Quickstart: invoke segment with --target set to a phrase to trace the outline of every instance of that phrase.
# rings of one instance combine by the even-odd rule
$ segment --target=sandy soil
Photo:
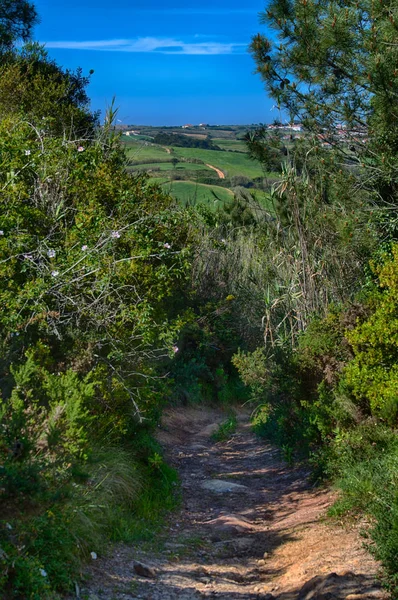
[[[288,467],[276,449],[257,439],[250,430],[247,415],[240,413],[238,430],[227,442],[213,443],[211,436],[225,416],[217,410],[184,408],[166,413],[159,437],[171,461],[180,473],[183,496],[182,506],[170,519],[170,523],[155,545],[137,547],[117,546],[110,557],[97,560],[88,571],[89,583],[80,593],[82,598],[93,600],[195,600],[205,598],[232,600],[365,600],[389,598],[377,581],[378,565],[365,550],[359,531],[363,523],[348,527],[330,523],[323,517],[336,496],[330,490],[315,488],[309,483],[307,469]]]
[[[221,170],[216,167],[209,164],[206,164],[207,167],[216,171],[220,179],[225,179],[225,174]]]

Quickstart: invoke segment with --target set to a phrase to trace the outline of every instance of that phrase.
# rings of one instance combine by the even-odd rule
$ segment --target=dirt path
[[[225,179],[225,174],[221,170],[216,167],[209,164],[206,164],[207,167],[211,169],[216,171],[220,179]]]
[[[233,600],[363,600],[388,598],[376,580],[377,565],[363,548],[358,526],[349,529],[325,522],[322,518],[333,499],[331,491],[315,489],[308,483],[308,472],[300,468],[293,469],[281,460],[278,451],[255,438],[251,432],[245,417],[241,419],[236,433],[227,442],[213,443],[210,436],[224,417],[219,412],[187,409],[168,414],[159,436],[182,479],[183,503],[177,514],[172,515],[169,527],[155,548],[147,549],[122,546],[115,549],[112,557],[96,561],[91,568],[92,579],[89,588],[81,591],[81,597],[91,600],[196,600],[206,598]]]

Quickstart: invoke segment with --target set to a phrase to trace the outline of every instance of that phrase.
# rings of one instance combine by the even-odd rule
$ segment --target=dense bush
[[[396,424],[396,349],[397,247],[393,245],[392,250],[373,266],[373,280],[367,292],[358,301],[331,308],[324,318],[314,317],[300,336],[293,351],[288,351],[284,348],[274,348],[271,356],[262,347],[250,353],[238,353],[232,358],[244,381],[249,387],[256,406],[253,423],[258,433],[276,442],[283,450],[286,459],[292,460],[303,455],[308,456],[313,467],[314,476],[333,480],[341,492],[341,498],[331,511],[332,515],[341,515],[351,511],[362,511],[370,517],[370,525],[366,533],[370,549],[385,567],[390,587],[395,595],[397,587],[396,556],[398,549],[398,504],[396,490],[398,471],[398,454]]]
[[[91,136],[98,123],[98,114],[92,113],[89,109],[89,99],[85,91],[90,77],[85,77],[80,69],[75,72],[63,69],[50,59],[46,51],[37,44],[28,44],[19,51],[10,51],[2,62],[0,69],[0,119],[6,119],[12,115],[23,120],[27,120],[40,131],[45,126],[45,131],[61,136],[65,134],[68,139]]]
[[[398,246],[394,245],[392,249],[392,258],[387,260],[382,266],[377,269],[380,290],[373,294],[369,301],[373,309],[371,315],[348,334],[348,339],[352,346],[355,355],[353,360],[349,363],[345,371],[345,380],[350,387],[353,395],[358,403],[367,404],[372,415],[382,418],[389,425],[396,426],[398,414],[398,268]]]
[[[331,516],[340,517],[348,513],[364,513],[370,516],[370,523],[365,533],[369,548],[382,563],[388,576],[388,583],[394,599],[397,594],[397,579],[396,558],[398,550],[398,500],[396,491],[398,479],[398,438],[396,432],[382,424],[370,419],[350,429],[338,432],[332,443],[322,454],[322,459],[327,468],[328,475],[333,477],[342,493],[339,500],[330,511]]]
[[[203,139],[194,137],[187,135],[173,133],[167,134],[169,133],[158,133],[153,140],[155,144],[180,147],[199,148],[217,150],[221,150],[221,148],[214,144],[210,138]]]
[[[53,597],[56,590],[69,589],[82,559],[106,547],[106,541],[148,536],[148,524],[158,521],[164,509],[175,503],[175,473],[164,464],[160,450],[150,438],[169,387],[157,374],[174,355],[172,348],[181,326],[177,307],[189,280],[189,246],[194,217],[183,212],[158,187],[148,186],[146,176],[127,173],[127,161],[117,135],[113,133],[112,113],[102,128],[96,128],[96,118],[87,110],[84,78],[62,71],[36,48],[10,54],[0,71],[0,299],[2,307],[0,318],[0,491],[2,510],[0,526],[0,596],[36,600]]]

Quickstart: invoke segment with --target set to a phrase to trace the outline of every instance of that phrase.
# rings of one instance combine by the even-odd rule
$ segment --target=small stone
[[[233,540],[233,545],[236,550],[245,551],[249,550],[254,543],[255,541],[253,538],[249,537],[240,537],[242,538],[237,538]]]
[[[135,562],[133,566],[134,572],[138,575],[147,578],[154,578],[156,577],[156,573],[155,569],[144,564],[139,562]]]
[[[166,548],[172,550],[176,551],[185,549],[185,545],[183,544],[170,542],[166,542],[165,545]]]
[[[240,533],[245,533],[253,530],[253,525],[248,521],[240,516],[231,515],[224,515],[203,523],[207,526],[211,527],[214,532],[219,533],[233,534]]]
[[[227,493],[242,492],[247,491],[247,487],[243,485],[216,479],[211,480],[205,480],[202,484],[202,488],[217,493]]]

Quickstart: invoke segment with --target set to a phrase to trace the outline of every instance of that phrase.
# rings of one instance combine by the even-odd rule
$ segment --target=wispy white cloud
[[[89,41],[52,41],[46,42],[46,48],[104,51],[140,53],[154,53],[184,55],[220,55],[237,54],[244,53],[247,44],[237,43],[224,43],[211,41],[195,42],[187,42],[172,38],[141,37],[143,38],[129,39],[97,40]]]

